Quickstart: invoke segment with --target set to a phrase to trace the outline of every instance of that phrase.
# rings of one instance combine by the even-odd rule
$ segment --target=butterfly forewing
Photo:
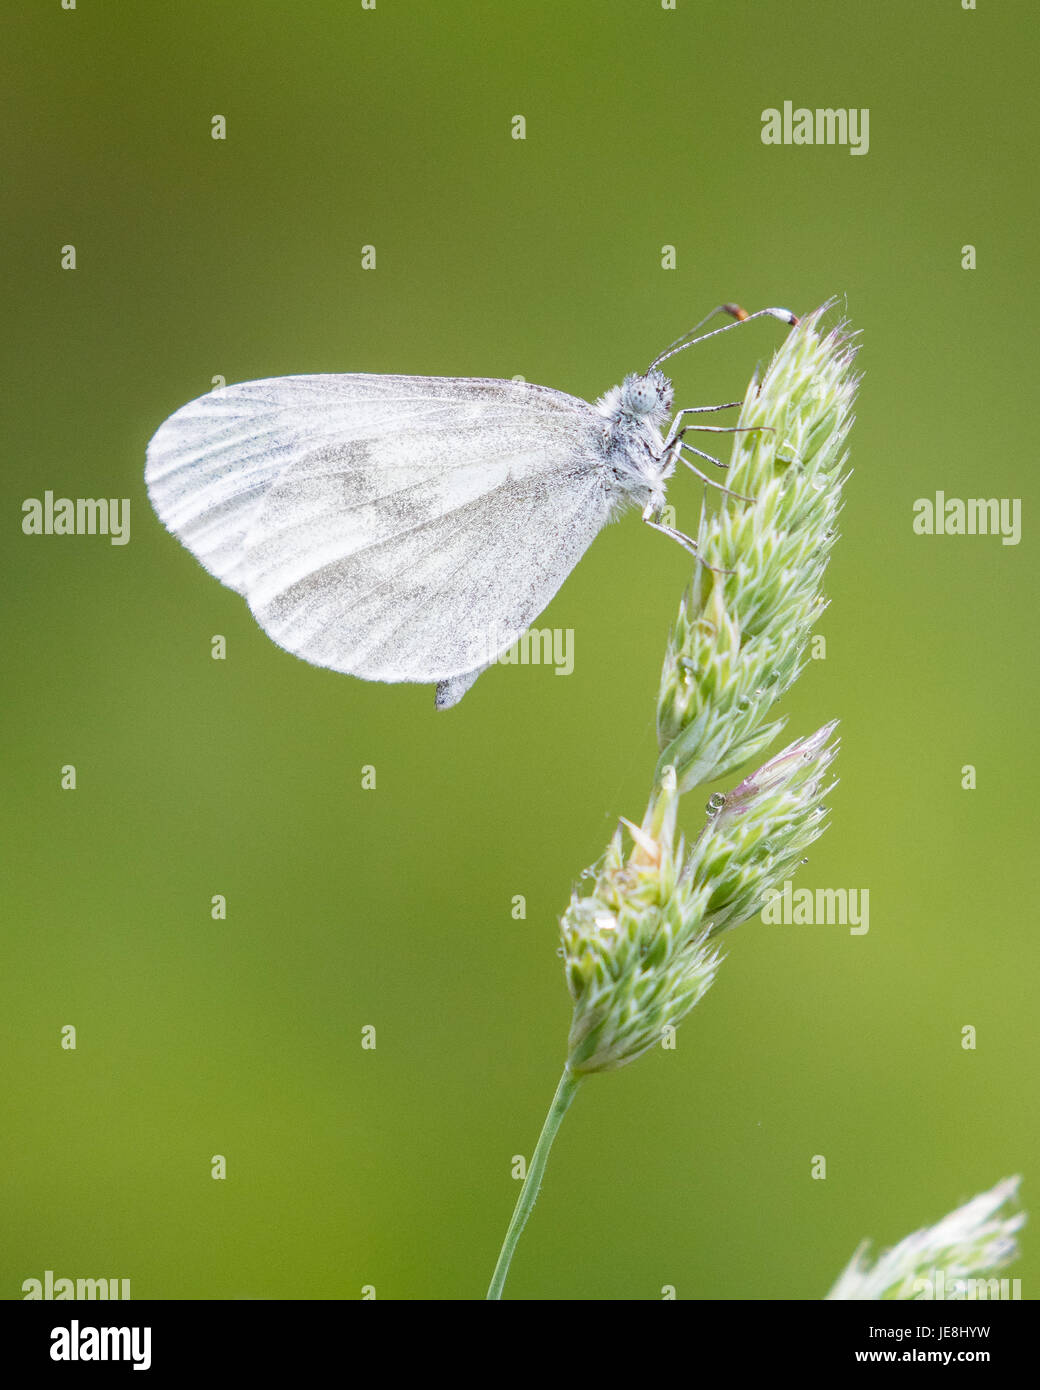
[[[610,503],[600,444],[603,422],[589,404],[551,388],[498,380],[346,375],[279,378],[224,388],[183,407],[160,428],[148,449],[147,482],[159,517],[216,576],[245,595],[259,623],[278,644],[315,664],[379,680],[444,681],[478,669],[507,648],[544,608],[608,518]]]

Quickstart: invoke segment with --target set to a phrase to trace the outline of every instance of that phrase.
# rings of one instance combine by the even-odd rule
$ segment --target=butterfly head
[[[619,405],[624,414],[655,426],[659,426],[670,413],[673,400],[673,388],[668,378],[660,370],[652,369],[644,375],[630,375],[626,377],[621,388]]]

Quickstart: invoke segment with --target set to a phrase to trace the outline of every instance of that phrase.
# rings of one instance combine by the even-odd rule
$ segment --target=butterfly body
[[[600,398],[595,408],[606,420],[603,441],[603,454],[610,480],[609,485],[619,506],[627,502],[645,509],[648,503],[655,511],[664,505],[666,479],[674,472],[674,456],[666,446],[661,429],[671,410],[673,395],[671,383],[660,371],[652,370],[645,375],[631,375]]]

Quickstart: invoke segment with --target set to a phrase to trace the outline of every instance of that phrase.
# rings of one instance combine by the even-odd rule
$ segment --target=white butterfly
[[[672,387],[657,364],[696,341],[696,328],[658,357],[645,374],[629,376],[593,405],[557,390],[520,381],[354,374],[289,376],[219,388],[177,410],[158,430],[147,448],[146,483],[156,514],[213,575],[245,597],[256,620],[276,643],[309,662],[372,680],[436,683],[438,709],[456,704],[485,668],[516,641],[544,609],[601,528],[627,505],[639,506],[647,523],[692,547],[686,537],[659,522],[667,482],[685,445],[680,420],[709,406],[678,411],[667,438],[660,430],[672,407]],[[722,306],[743,321],[766,313],[796,324],[790,311],[770,308],[753,315]]]

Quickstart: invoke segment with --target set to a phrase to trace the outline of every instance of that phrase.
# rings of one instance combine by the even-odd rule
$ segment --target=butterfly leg
[[[723,469],[727,467],[716,458],[684,442],[685,427],[670,443],[670,464],[668,474],[673,470],[676,461],[681,462],[705,483],[715,488],[724,494],[746,502],[752,502],[756,500],[727,489],[706,475],[681,454],[680,450],[685,449]],[[667,451],[661,456],[667,459],[669,455]]]
[[[713,432],[762,431],[775,432],[774,427],[769,426],[723,427],[714,427],[695,424],[683,427],[679,432],[680,447],[687,449],[723,469],[727,469],[730,465],[722,462],[716,458],[682,441],[682,439],[687,429],[705,432]],[[799,462],[794,458],[788,459],[777,453],[776,457],[778,462],[790,464]],[[693,466],[686,459],[681,460],[692,468]],[[699,471],[693,468],[693,472]],[[698,476],[704,476],[698,472]],[[736,496],[740,494],[730,494]]]
[[[681,426],[677,423],[682,415],[690,412],[690,408],[685,408],[676,415],[664,444],[665,452],[678,441],[682,440],[688,431],[722,433],[766,431],[773,432],[773,426],[741,426],[721,427],[697,424],[690,424]],[[712,459],[719,467],[724,469],[730,466],[716,459]],[[727,407],[711,407],[707,409],[721,409]]]
[[[752,504],[756,499],[737,493],[724,487],[697,468],[691,461],[680,454],[675,456],[699,478],[725,495]],[[718,460],[711,456],[687,444],[681,444],[680,446],[709,461],[718,464]]]
[[[714,573],[727,575],[733,572],[709,565],[700,555],[696,543],[684,533],[674,528],[654,519],[655,504],[652,499],[643,510],[642,519],[647,525],[674,540],[692,555],[696,560]]]
[[[749,431],[759,429],[772,430],[772,427],[765,426],[753,427],[712,427],[691,425],[685,426],[670,434],[661,457],[667,457],[669,450],[673,450],[672,455],[673,467],[675,460],[679,458],[679,449],[686,449],[712,463],[723,471],[727,470],[730,465],[686,442],[685,437],[687,430],[706,430],[712,432],[735,432],[739,430]]]
[[[668,435],[665,441],[666,449],[688,429],[700,429],[712,432],[734,432],[742,429],[746,430],[760,427],[721,427],[701,426],[693,424],[682,426],[681,421],[683,416],[704,413],[713,413],[723,410],[742,406],[744,402],[738,401],[713,406],[691,407],[685,407],[677,411],[671,422]]]
[[[702,432],[726,433],[763,431],[768,432],[774,432],[774,427],[765,425],[755,426],[740,426],[722,427],[694,424],[683,427],[682,433],[691,430]]]
[[[675,415],[672,420],[668,437],[666,441],[666,446],[671,443],[681,430],[680,422],[683,416],[702,413],[716,413],[723,410],[740,407],[743,401],[737,401],[710,406],[690,407],[681,408]]]

